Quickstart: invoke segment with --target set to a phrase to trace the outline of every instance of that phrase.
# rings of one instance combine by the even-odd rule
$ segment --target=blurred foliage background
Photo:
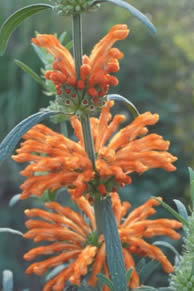
[[[139,9],[149,17],[157,28],[157,36],[153,37],[145,27],[124,10],[108,4],[102,5],[100,9],[83,16],[84,44],[84,52],[89,53],[94,44],[116,23],[127,23],[131,30],[130,37],[118,44],[119,48],[124,52],[125,56],[121,63],[121,69],[118,75],[120,81],[119,86],[111,90],[111,93],[118,93],[126,97],[135,104],[141,113],[148,111],[160,113],[160,122],[151,130],[163,135],[167,139],[171,141],[170,151],[178,157],[176,173],[170,173],[160,170],[151,171],[141,176],[133,175],[133,184],[120,191],[124,200],[130,200],[135,207],[152,195],[161,195],[172,207],[174,198],[180,199],[188,205],[189,201],[188,192],[188,179],[187,166],[194,166],[194,145],[193,141],[194,133],[192,129],[194,124],[193,112],[194,96],[194,34],[193,30],[194,20],[192,13],[194,4],[189,0],[164,1],[148,0],[141,1],[131,0],[129,2]],[[62,17],[57,18],[54,12],[45,11],[38,14],[25,21],[14,33],[10,40],[5,56],[0,58],[0,141],[10,131],[13,126],[29,115],[38,111],[40,107],[46,107],[50,98],[44,95],[39,85],[16,66],[13,59],[18,59],[26,63],[39,73],[41,64],[31,46],[31,39],[36,31],[43,33],[51,33],[67,31],[69,39],[71,41],[71,19]],[[18,174],[22,167],[17,165],[10,159],[1,164],[0,171],[0,227],[11,227],[25,232],[23,210],[37,203],[32,200],[18,202],[13,208],[9,208],[8,204],[11,197],[20,191],[19,186],[24,179]],[[22,256],[30,247],[30,243],[22,240],[22,238],[0,233],[0,275],[3,269],[12,269],[14,273],[16,291],[26,288],[33,290],[41,290],[42,279],[33,276],[29,278],[23,274],[27,263],[23,261]],[[29,1],[21,0],[16,1],[8,0],[2,0],[0,4],[0,25],[12,13],[17,9],[30,3]],[[167,276],[159,269],[148,283],[158,287],[167,285]],[[160,207],[159,216],[169,215]],[[122,106],[117,106],[116,110],[120,112],[124,110]],[[180,250],[180,242],[174,243]]]

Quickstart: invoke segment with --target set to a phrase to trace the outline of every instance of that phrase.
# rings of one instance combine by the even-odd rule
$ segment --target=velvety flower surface
[[[18,162],[31,162],[21,173],[24,176],[28,177],[26,181],[21,185],[22,191],[21,199],[27,198],[32,194],[37,196],[41,196],[45,190],[49,189],[51,191],[65,187],[63,186],[76,188],[76,193],[82,194],[87,188],[87,182],[91,180],[94,176],[91,163],[84,149],[77,143],[53,131],[44,125],[38,124],[30,130],[24,135],[25,142],[21,143],[21,148],[17,150],[18,155],[12,158]]]
[[[53,211],[38,209],[25,210],[25,214],[30,218],[26,223],[28,230],[24,235],[25,238],[32,239],[36,242],[48,241],[47,245],[37,247],[27,252],[23,257],[27,260],[32,260],[41,254],[48,257],[32,264],[26,269],[26,274],[33,274],[41,275],[50,269],[64,263],[68,263],[62,270],[45,284],[43,291],[63,291],[68,279],[72,284],[79,285],[83,277],[90,271],[91,274],[88,280],[88,284],[95,287],[97,283],[96,275],[103,272],[109,278],[108,265],[107,267],[105,245],[103,234],[95,240],[95,234],[96,226],[93,208],[85,198],[82,197],[75,200],[79,208],[83,211],[87,218],[87,223],[80,214],[67,207],[62,206],[56,202],[50,202],[45,204],[46,208]],[[145,238],[148,238],[160,235],[166,235],[173,239],[179,239],[180,235],[174,230],[181,227],[181,223],[175,220],[165,219],[158,219],[152,220],[147,218],[156,212],[154,208],[160,203],[156,200],[150,199],[142,205],[132,211],[126,216],[127,211],[130,207],[130,203],[120,201],[118,194],[114,192],[110,194],[112,201],[113,209],[121,241],[123,244],[123,253],[126,270],[133,267],[132,277],[128,285],[132,288],[136,288],[140,285],[138,272],[136,272],[133,254],[137,254],[151,258],[160,262],[164,270],[169,273],[173,271],[173,267],[167,258],[159,248],[146,242]],[[104,291],[109,289],[104,287]],[[33,218],[38,217],[38,219]]]
[[[63,96],[63,100],[66,106],[71,105],[75,107],[80,103],[79,106],[89,107],[90,110],[93,110],[97,104],[103,105],[103,98],[108,91],[110,86],[116,86],[118,83],[118,79],[114,76],[110,74],[119,71],[119,64],[118,60],[124,56],[119,49],[112,47],[116,41],[121,40],[126,38],[129,32],[127,25],[122,24],[113,26],[106,36],[99,41],[94,47],[90,55],[90,56],[83,55],[82,64],[80,70],[80,79],[78,80],[76,76],[75,65],[74,60],[71,54],[59,41],[54,35],[42,34],[38,34],[37,37],[32,39],[32,42],[36,45],[44,48],[54,57],[53,70],[46,71],[45,75],[46,79],[51,80],[56,86],[57,94]]]
[[[91,125],[95,149],[97,155],[96,164],[96,169],[93,171],[91,163],[84,149],[84,145],[80,121],[75,116],[71,118],[71,123],[79,142],[75,142],[41,124],[35,126],[24,135],[25,140],[17,151],[17,155],[12,156],[15,161],[20,162],[30,162],[30,164],[20,173],[28,179],[21,185],[22,191],[21,199],[27,198],[32,194],[39,196],[47,189],[52,191],[65,186],[69,189],[74,189],[70,193],[78,198],[82,193],[98,191],[103,194],[112,191],[113,188],[118,185],[122,186],[131,183],[131,179],[130,174],[134,172],[141,174],[149,169],[158,168],[162,168],[168,171],[172,171],[177,168],[172,164],[177,158],[168,152],[169,142],[164,140],[160,135],[154,134],[147,134],[148,130],[146,126],[155,124],[160,119],[158,115],[147,112],[139,116],[127,126],[115,133],[120,123],[124,121],[125,117],[121,115],[115,115],[112,120],[110,109],[115,102],[109,101],[103,108],[99,118],[91,118]]]

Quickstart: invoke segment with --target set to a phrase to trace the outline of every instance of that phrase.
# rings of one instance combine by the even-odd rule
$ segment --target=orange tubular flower
[[[67,266],[44,285],[43,291],[60,291],[64,289],[67,280],[76,285],[80,284],[82,277],[88,273],[90,268],[92,272],[87,284],[95,287],[97,282],[96,274],[103,272],[109,277],[108,267],[106,260],[105,242],[102,235],[98,238],[92,240],[95,236],[95,231],[96,227],[93,209],[87,200],[83,197],[74,200],[78,206],[85,214],[89,219],[89,224],[85,222],[81,215],[74,211],[55,202],[46,203],[46,207],[53,210],[50,212],[39,209],[26,210],[25,213],[30,219],[25,223],[29,231],[23,235],[25,238],[32,239],[36,242],[48,241],[49,245],[37,247],[31,250],[24,255],[25,260],[32,260],[40,255],[50,255],[50,257],[38,262],[32,264],[26,269],[26,274],[33,274],[41,275],[51,268],[61,264],[69,262]],[[161,203],[153,199],[149,199],[146,203],[135,209],[124,219],[126,213],[130,207],[130,203],[126,202],[121,203],[118,194],[115,192],[110,194],[112,201],[113,209],[116,220],[121,241],[123,244],[123,253],[126,270],[133,267],[132,277],[129,283],[129,288],[137,288],[140,284],[138,274],[135,269],[135,263],[132,256],[134,253],[143,256],[147,256],[160,262],[164,270],[168,273],[173,272],[173,267],[161,250],[157,247],[152,245],[143,239],[159,235],[166,235],[173,239],[179,239],[180,235],[174,230],[181,227],[181,223],[175,220],[165,219],[148,220],[148,216],[152,215],[156,212],[154,208]],[[38,217],[42,220],[35,220],[34,217]],[[103,291],[108,290],[104,287]]]
[[[115,115],[111,121],[110,109],[115,102],[109,101],[103,108],[99,119],[95,118],[91,118],[91,125],[96,154],[97,152],[96,169],[96,174],[84,149],[84,145],[80,121],[74,115],[71,119],[71,123],[74,129],[75,135],[79,139],[79,143],[73,141],[60,134],[55,132],[43,125],[37,125],[27,132],[24,136],[25,142],[21,143],[21,148],[17,150],[17,155],[12,156],[15,161],[20,162],[30,162],[30,164],[20,173],[28,178],[21,187],[23,191],[21,197],[23,199],[27,198],[32,194],[39,196],[47,189],[52,191],[60,188],[66,186],[70,191],[73,196],[78,197],[87,192],[98,191],[104,196],[108,192],[113,191],[114,187],[118,185],[122,186],[131,183],[131,178],[129,174],[136,172],[140,174],[150,169],[157,168],[162,168],[168,171],[172,171],[177,168],[172,164],[177,158],[167,152],[169,145],[169,141],[164,141],[162,137],[156,134],[152,134],[144,135],[149,131],[145,126],[155,124],[158,120],[158,115],[148,112],[140,115],[130,124],[119,131],[110,139],[113,133],[117,130],[120,123],[126,119],[121,115]]]
[[[91,112],[99,105],[103,105],[105,101],[101,98],[107,94],[110,86],[116,86],[118,83],[118,79],[110,74],[119,71],[119,64],[118,60],[124,56],[119,49],[112,47],[116,41],[121,40],[126,38],[129,32],[127,25],[122,24],[113,26],[104,38],[99,41],[93,49],[89,57],[84,54],[82,64],[80,68],[80,80],[76,80],[75,64],[72,55],[66,48],[62,46],[58,39],[54,35],[38,34],[37,37],[32,39],[32,42],[36,45],[44,48],[54,57],[53,70],[45,72],[45,78],[52,81],[55,84],[58,95],[63,97],[65,105],[72,105],[72,101],[78,104],[75,98],[81,98],[79,101],[84,108],[87,107]]]
[[[18,162],[31,162],[21,173],[24,176],[28,177],[28,178],[21,187],[23,191],[20,199],[28,198],[32,194],[39,196],[41,196],[44,191],[48,189],[52,191],[61,188],[65,186],[70,188],[74,187],[78,196],[82,194],[87,188],[87,182],[91,180],[94,176],[91,163],[85,151],[78,143],[74,142],[60,134],[55,132],[43,125],[39,124],[29,130],[24,136],[25,142],[21,143],[21,148],[17,150],[17,155],[12,158]]]

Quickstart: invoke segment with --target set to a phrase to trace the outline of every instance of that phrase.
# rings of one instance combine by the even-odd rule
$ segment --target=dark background
[[[88,54],[94,45],[114,24],[123,23],[128,24],[131,30],[130,36],[126,40],[119,42],[117,46],[124,52],[125,56],[120,63],[121,69],[117,75],[120,81],[119,86],[110,90],[126,97],[135,104],[141,113],[148,111],[160,113],[160,122],[150,130],[163,135],[165,139],[172,141],[170,151],[178,157],[176,172],[170,173],[157,169],[139,176],[133,175],[133,184],[121,190],[122,198],[131,202],[135,207],[143,202],[149,197],[154,195],[163,197],[170,205],[174,207],[172,199],[179,199],[188,206],[190,201],[188,190],[189,181],[187,167],[194,166],[193,150],[194,146],[193,139],[194,133],[192,129],[194,124],[193,112],[194,94],[194,34],[193,30],[194,20],[192,13],[194,4],[189,0],[162,0],[145,0],[139,1],[131,0],[130,2],[148,16],[157,28],[157,36],[153,37],[147,29],[126,11],[109,4],[103,4],[99,10],[83,15],[83,24],[84,52]],[[16,66],[13,59],[18,59],[26,63],[39,73],[41,64],[31,46],[31,39],[36,31],[43,33],[67,32],[69,40],[71,40],[71,17],[58,17],[52,12],[44,11],[26,20],[14,33],[11,38],[5,55],[0,60],[0,140],[19,122],[29,115],[38,111],[40,107],[47,106],[50,98],[44,95],[39,85]],[[11,159],[7,159],[0,167],[0,227],[10,227],[25,232],[23,210],[36,204],[32,199],[19,202],[11,209],[8,205],[9,201],[12,196],[20,192],[19,186],[24,179],[18,174],[22,167],[14,163]],[[14,273],[15,286],[14,290],[21,290],[25,288],[32,290],[41,290],[42,283],[40,278],[34,276],[28,277],[24,275],[24,270],[28,264],[22,260],[22,256],[30,247],[30,242],[22,240],[19,236],[0,233],[0,275],[4,269],[11,269]],[[17,9],[31,3],[23,0],[14,1],[8,0],[2,0],[0,4],[0,25],[12,13]],[[160,270],[147,282],[157,287],[168,285],[167,276]],[[160,207],[159,216],[169,215]],[[124,108],[120,106],[115,109],[120,112]],[[174,242],[180,250],[180,242]]]

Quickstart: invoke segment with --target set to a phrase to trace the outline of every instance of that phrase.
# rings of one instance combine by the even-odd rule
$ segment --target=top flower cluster
[[[111,30],[107,34],[107,35],[98,42],[93,49],[89,57],[85,54],[82,59],[82,64],[80,68],[80,79],[76,74],[75,63],[71,54],[59,41],[54,35],[42,34],[38,34],[37,37],[32,39],[32,42],[37,46],[45,48],[55,59],[53,63],[53,70],[46,71],[45,78],[52,81],[56,87],[57,95],[62,95],[65,100],[65,106],[70,105],[73,99],[79,98],[80,103],[84,106],[88,106],[89,104],[91,111],[99,103],[103,106],[105,102],[101,101],[108,91],[110,86],[116,86],[118,83],[118,79],[114,76],[110,74],[119,71],[119,59],[123,58],[123,53],[117,48],[113,48],[114,43],[119,40],[125,39],[129,33],[127,25],[122,24],[113,26]]]

